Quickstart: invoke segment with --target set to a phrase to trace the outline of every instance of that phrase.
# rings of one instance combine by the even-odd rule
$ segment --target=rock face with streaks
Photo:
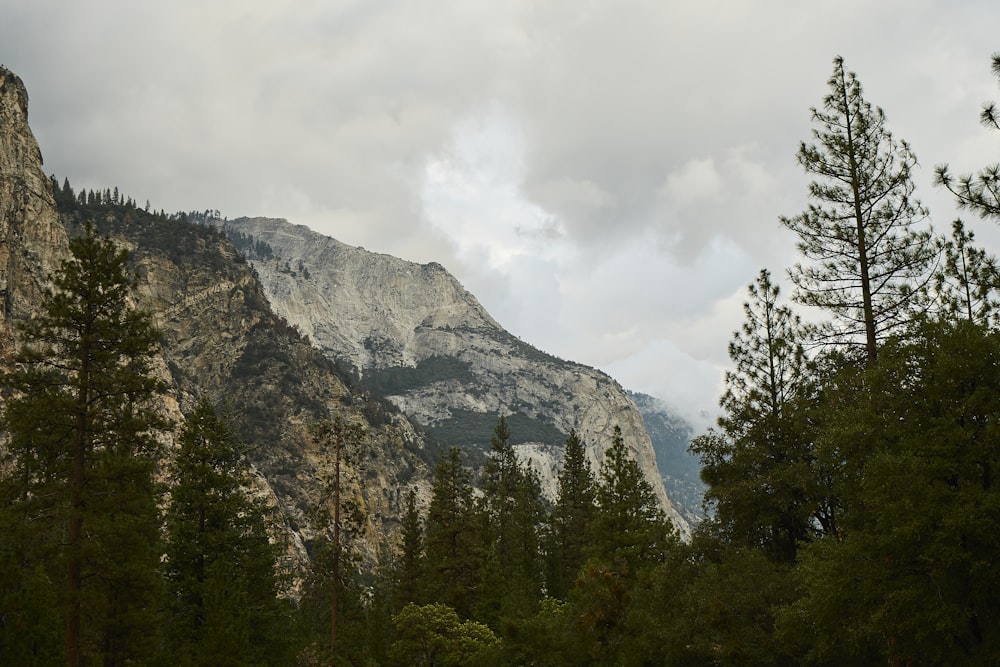
[[[305,335],[331,359],[354,371],[366,385],[384,394],[433,439],[445,445],[456,444],[470,452],[472,461],[486,449],[498,414],[507,415],[518,455],[533,462],[549,495],[554,496],[565,436],[574,428],[581,435],[596,472],[616,426],[671,519],[687,534],[690,525],[673,507],[664,490],[651,443],[635,404],[618,383],[600,371],[543,353],[504,330],[460,283],[439,264],[418,264],[351,246],[280,219],[242,218],[234,221],[204,220],[257,248],[253,265],[276,312]]]
[[[14,343],[16,334],[12,324],[19,319],[27,318],[43,293],[46,277],[68,253],[68,239],[56,211],[49,178],[44,174],[39,147],[28,125],[28,96],[21,79],[8,70],[0,68],[0,349],[9,350]]]
[[[519,454],[533,463],[553,496],[566,433],[575,428],[587,444],[591,461],[596,470],[616,424],[670,517],[686,534],[688,523],[672,508],[658,473],[654,453],[636,406],[614,380],[596,370],[543,353],[506,332],[444,268],[436,264],[421,265],[347,246],[282,221],[259,219],[213,223],[252,237],[271,254],[251,252],[211,227],[153,215],[119,199],[91,202],[60,190],[43,171],[41,153],[28,125],[27,93],[18,76],[0,68],[0,366],[6,365],[17,346],[17,323],[31,317],[51,274],[68,255],[68,240],[90,223],[131,251],[130,261],[137,280],[133,304],[151,313],[162,334],[163,348],[155,367],[171,388],[162,409],[181,424],[184,416],[204,395],[228,407],[248,445],[258,493],[268,498],[290,544],[290,555],[302,564],[323,522],[312,519],[324,511],[323,477],[330,469],[326,455],[307,434],[311,422],[337,415],[364,426],[366,434],[345,472],[346,496],[362,511],[357,544],[370,563],[383,545],[393,543],[409,488],[415,488],[422,503],[428,501],[432,468],[441,445],[463,445],[473,465],[482,459],[499,412],[507,415]]]
[[[356,543],[368,562],[374,562],[381,547],[393,544],[409,488],[416,488],[424,501],[429,495],[431,469],[423,438],[397,409],[358,386],[273,311],[252,267],[225,236],[210,228],[147,213],[124,201],[83,203],[59,190],[43,172],[40,151],[27,123],[27,94],[19,78],[0,68],[0,366],[7,364],[18,346],[17,323],[31,317],[53,271],[68,254],[68,238],[81,233],[87,223],[130,250],[130,264],[136,278],[133,304],[151,314],[161,334],[162,348],[154,367],[171,388],[161,408],[180,428],[184,415],[204,396],[227,408],[249,449],[257,494],[268,499],[289,544],[289,556],[300,565],[307,561],[310,543],[328,522],[312,518],[331,512],[323,482],[330,469],[329,457],[308,435],[309,423],[337,416],[365,427],[364,439],[352,445],[356,456],[344,468],[344,494],[361,510]]]

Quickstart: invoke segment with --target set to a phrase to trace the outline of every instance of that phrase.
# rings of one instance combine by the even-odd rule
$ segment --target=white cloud
[[[725,359],[725,343],[739,321],[744,288],[763,266],[777,275],[794,259],[794,240],[776,219],[805,208],[807,179],[794,161],[798,142],[810,139],[809,107],[821,104],[834,55],[841,54],[863,82],[869,101],[884,108],[894,133],[910,142],[922,162],[917,185],[941,228],[955,215],[949,197],[930,187],[933,164],[949,161],[958,172],[977,169],[1000,155],[1000,138],[982,129],[976,121],[980,102],[1000,95],[989,69],[998,12],[994,2],[846,1],[835,6],[786,1],[712,0],[697,3],[595,0],[483,2],[317,0],[223,3],[17,0],[5,7],[0,36],[3,62],[23,77],[31,95],[31,120],[49,169],[80,187],[114,187],[165,210],[220,208],[225,215],[282,215],[345,241],[418,261],[439,261],[453,271],[505,326],[547,351],[613,370],[625,386],[640,388],[646,377],[664,377],[661,394],[707,385]],[[976,222],[976,233],[1000,247],[1000,230]]]

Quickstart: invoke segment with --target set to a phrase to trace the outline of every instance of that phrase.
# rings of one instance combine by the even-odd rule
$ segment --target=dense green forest
[[[733,335],[719,423],[690,445],[702,460],[707,516],[687,543],[679,539],[617,431],[595,471],[576,432],[568,436],[555,501],[543,501],[536,473],[514,456],[512,422],[497,419],[480,477],[474,480],[459,448],[446,449],[435,467],[431,497],[424,508],[410,492],[400,543],[389,545],[377,570],[363,569],[353,548],[352,505],[339,497],[339,465],[360,440],[354,426],[335,419],[312,426],[334,465],[326,483],[337,510],[301,584],[291,593],[267,510],[248,493],[248,465],[232,416],[203,399],[186,418],[166,476],[160,434],[171,427],[154,408],[165,388],[150,371],[158,339],[147,315],[128,308],[128,255],[88,226],[54,277],[5,384],[3,428],[9,435],[0,492],[0,664],[209,665],[987,665],[1000,663],[1000,581],[994,564],[1000,554],[1000,492],[992,483],[1000,464],[1000,279],[997,264],[960,220],[943,236],[930,225],[911,178],[916,159],[908,144],[891,136],[883,111],[865,101],[859,81],[837,58],[822,105],[812,111],[815,132],[796,157],[812,180],[805,211],[779,220],[798,237],[801,261],[787,271],[795,292],[786,304],[771,272],[763,268],[749,286],[742,327]],[[1000,222],[1000,167],[956,178],[942,165],[937,183],[954,194],[961,209]],[[129,205],[116,192],[74,195],[67,182],[56,193],[85,205]],[[816,307],[825,317],[802,321],[793,304]],[[1000,130],[994,107],[985,107],[983,123]],[[401,375],[382,378],[387,387],[412,380]]]

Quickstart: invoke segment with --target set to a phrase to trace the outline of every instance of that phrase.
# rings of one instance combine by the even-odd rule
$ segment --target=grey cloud
[[[717,374],[730,333],[738,326],[743,290],[762,265],[779,274],[792,258],[792,240],[776,219],[804,208],[806,179],[793,160],[798,141],[809,138],[809,107],[821,103],[833,56],[839,53],[859,75],[872,102],[884,107],[897,135],[910,141],[922,162],[920,195],[944,227],[954,214],[947,197],[929,187],[931,165],[946,161],[969,172],[996,158],[997,146],[975,121],[981,100],[1000,97],[987,65],[995,45],[995,3],[870,2],[851,0],[834,5],[785,1],[674,2],[626,1],[398,2],[72,3],[35,0],[6,6],[0,28],[0,59],[24,78],[31,97],[31,119],[49,169],[80,187],[115,187],[166,210],[220,208],[225,215],[281,215],[351,243],[421,261],[440,261],[454,271],[503,324],[548,351],[595,365],[640,358],[647,377],[653,349],[690,359]],[[456,131],[498,115],[523,144],[518,165],[503,167],[516,203],[495,193],[446,207],[470,236],[456,239],[428,215],[427,166],[437,160],[465,170],[477,167],[457,160]],[[484,262],[501,243],[520,244],[506,265]],[[658,375],[670,378],[670,359]],[[981,237],[1000,237],[990,226]]]

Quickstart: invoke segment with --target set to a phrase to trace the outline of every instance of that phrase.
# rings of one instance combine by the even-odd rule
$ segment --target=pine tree
[[[702,478],[709,487],[704,497],[714,524],[726,539],[736,545],[762,548],[772,559],[793,562],[797,547],[817,526],[830,532],[834,527],[834,517],[817,486],[819,475],[810,463],[812,459],[806,432],[805,408],[810,378],[802,342],[804,334],[802,324],[789,308],[778,304],[779,288],[764,269],[748,290],[750,300],[744,304],[745,321],[728,346],[733,368],[725,375],[726,391],[720,403],[724,413],[719,419],[719,431],[714,430],[693,440],[690,451],[702,457]]]
[[[159,548],[158,487],[153,479],[160,453],[156,433],[165,426],[152,401],[165,387],[151,372],[150,361],[159,343],[149,316],[128,307],[132,282],[127,269],[127,253],[109,239],[97,237],[89,225],[84,235],[70,241],[71,257],[60,264],[40,305],[38,316],[23,327],[26,344],[17,357],[18,371],[5,377],[5,384],[15,392],[4,412],[4,424],[11,436],[12,477],[23,486],[16,508],[48,542],[40,547],[52,559],[40,566],[62,568],[61,574],[49,569],[50,576],[65,583],[59,594],[64,616],[64,659],[70,666],[97,659],[113,666],[148,655],[155,632],[153,615],[159,605],[158,568]]]
[[[788,272],[797,289],[794,297],[804,304],[827,309],[834,318],[820,333],[820,341],[837,344],[863,345],[868,363],[875,362],[879,342],[900,329],[907,321],[913,309],[915,293],[926,284],[935,254],[929,231],[917,231],[916,226],[927,214],[915,196],[911,172],[918,162],[905,141],[896,141],[885,125],[885,112],[865,101],[860,83],[853,73],[845,71],[842,57],[837,58],[822,109],[812,109],[815,144],[801,143],[797,157],[802,168],[819,178],[808,185],[810,198],[816,202],[796,217],[781,217],[781,223],[799,235],[798,249],[811,263],[797,264]]]
[[[589,532],[591,540],[590,556],[611,564],[624,576],[629,576],[643,567],[656,564],[662,560],[665,551],[677,539],[671,523],[660,507],[653,490],[636,461],[629,457],[620,428],[616,424],[611,445],[605,450],[605,457],[599,472],[595,495],[597,507]]]
[[[574,429],[567,438],[564,454],[563,466],[558,478],[558,493],[550,518],[546,542],[547,566],[546,588],[549,596],[564,599],[574,583],[577,573],[585,561],[588,542],[587,530],[595,514],[595,498],[594,477],[582,442]]]
[[[783,614],[787,634],[801,642],[811,662],[827,664],[996,664],[1000,656],[1000,588],[993,565],[1000,550],[1000,537],[995,528],[1000,489],[995,480],[1000,461],[1000,372],[1000,337],[981,326],[962,321],[922,323],[907,341],[889,340],[875,366],[846,375],[830,390],[829,413],[816,439],[827,444],[828,456],[842,463],[838,485],[844,500],[843,530],[802,547],[795,579],[804,596]],[[810,627],[809,637],[803,636],[802,627]]]
[[[935,273],[933,287],[936,311],[941,318],[963,319],[973,323],[996,326],[1000,317],[1000,269],[996,257],[990,255],[982,248],[974,246],[974,233],[966,230],[962,221],[957,218],[953,223],[951,237],[943,241],[943,262]]]
[[[951,174],[947,165],[936,166],[936,183],[943,186],[953,194],[960,208],[970,210],[984,218],[1000,221],[1000,164],[994,163],[982,169],[976,175],[966,174],[958,177],[957,181]],[[980,121],[985,127],[1000,131],[1000,113],[995,102],[986,102],[981,110]],[[1000,81],[1000,54],[993,54],[992,59],[992,73]]]
[[[496,628],[503,619],[521,618],[532,613],[541,593],[542,566],[540,555],[538,530],[543,512],[539,482],[534,471],[520,463],[510,443],[510,434],[506,419],[500,415],[491,438],[491,448],[483,468],[481,483],[483,491],[480,512],[486,552],[478,618]]]
[[[431,500],[426,518],[424,583],[427,598],[454,608],[463,619],[471,617],[478,602],[481,581],[484,545],[481,526],[473,499],[469,473],[462,463],[460,450],[452,446],[435,467]]]
[[[417,603],[421,601],[420,590],[422,574],[424,542],[423,523],[416,505],[416,493],[412,488],[407,497],[407,502],[402,521],[401,538],[401,551],[393,571],[393,610],[397,611],[410,602]]]
[[[343,500],[344,481],[342,471],[348,456],[362,443],[365,428],[359,423],[350,421],[339,415],[310,425],[311,436],[322,450],[326,461],[326,469],[323,474],[323,488],[318,510],[326,518],[330,520],[328,550],[322,549],[314,555],[312,566],[314,570],[311,583],[313,588],[325,588],[329,593],[329,650],[331,656],[337,656],[340,619],[341,613],[346,601],[343,595],[348,586],[347,567],[350,553],[346,547],[346,533],[342,519],[347,504]],[[332,518],[326,511],[326,506],[332,506]]]
[[[288,625],[283,604],[278,600],[279,578],[276,569],[279,544],[270,540],[266,505],[250,496],[245,447],[240,444],[229,421],[219,417],[209,400],[202,399],[184,424],[172,472],[173,483],[165,523],[168,538],[164,568],[171,592],[173,633],[171,645],[177,664],[273,664],[281,659],[282,646]]]

